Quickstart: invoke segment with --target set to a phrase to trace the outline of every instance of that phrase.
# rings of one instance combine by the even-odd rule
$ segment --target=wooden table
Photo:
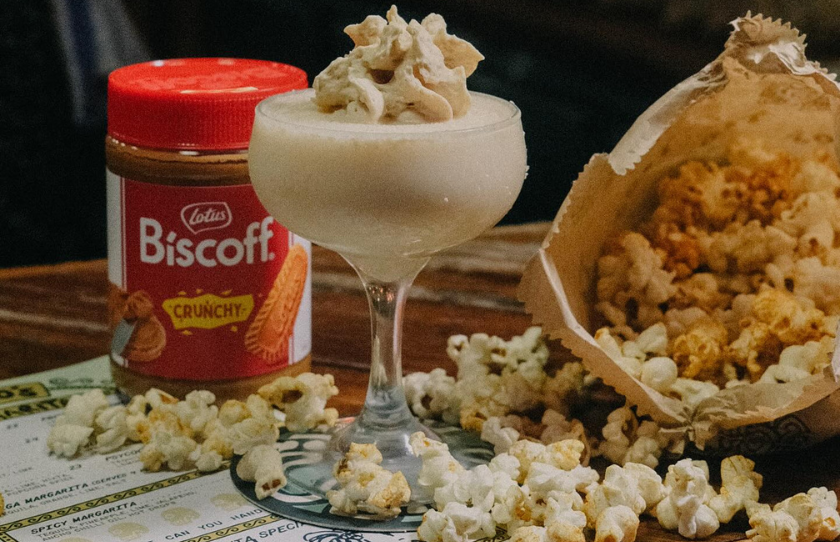
[[[531,323],[516,298],[516,289],[525,263],[536,252],[549,227],[546,223],[497,228],[469,243],[436,256],[416,280],[406,309],[403,363],[405,373],[443,367],[452,374],[455,368],[444,352],[449,335],[485,332],[506,338],[524,331]],[[108,351],[109,335],[105,320],[106,284],[106,261],[100,260],[0,271],[0,379],[47,370],[103,355]],[[313,251],[313,371],[333,373],[341,392],[334,404],[343,415],[356,414],[363,401],[367,380],[370,333],[367,304],[358,277],[340,257],[316,246]],[[766,476],[761,501],[773,502],[820,484],[840,490],[840,440],[834,439],[805,453],[758,458],[757,470]],[[683,540],[676,534],[663,532],[655,521],[645,520],[637,540]],[[717,541],[742,540],[746,520],[735,521],[710,539]],[[552,357],[566,357],[559,345],[552,343]],[[714,458],[709,462],[714,472],[718,467]]]

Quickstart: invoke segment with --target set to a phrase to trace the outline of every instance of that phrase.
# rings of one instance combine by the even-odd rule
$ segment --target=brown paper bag
[[[586,165],[563,204],[542,247],[527,267],[518,294],[537,323],[581,359],[589,370],[626,397],[641,415],[648,415],[661,425],[684,434],[699,448],[712,453],[763,453],[804,447],[840,433],[839,389],[833,369],[801,381],[784,384],[758,383],[722,391],[699,404],[693,411],[680,401],[660,394],[623,371],[597,344],[592,336],[600,320],[595,310],[596,263],[607,240],[624,230],[632,230],[650,216],[657,203],[656,181],[688,160],[720,160],[735,137],[756,137],[794,155],[813,155],[816,149],[836,153],[837,113],[840,108],[840,89],[829,74],[805,57],[804,37],[785,23],[750,14],[733,22],[734,30],[721,55],[706,67],[665,94],[638,119],[610,154],[596,154]]]

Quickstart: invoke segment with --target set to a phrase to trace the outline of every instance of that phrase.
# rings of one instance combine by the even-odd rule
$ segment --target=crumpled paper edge
[[[723,53],[699,72],[680,83],[660,98],[643,113],[619,141],[609,156],[609,163],[617,174],[622,175],[635,167],[664,133],[683,113],[690,105],[705,95],[713,94],[717,89],[726,84],[726,78],[722,66],[724,58],[733,58],[757,73],[787,73],[812,77],[828,92],[837,93],[836,75],[828,72],[817,63],[805,59],[805,37],[788,23],[748,12],[746,16],[731,21],[733,30],[725,45]]]

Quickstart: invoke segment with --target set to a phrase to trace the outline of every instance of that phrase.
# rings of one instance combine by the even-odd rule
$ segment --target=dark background
[[[783,17],[809,32],[811,57],[830,62],[840,53],[834,39],[840,25],[840,1],[594,0],[549,1],[451,0],[444,2],[409,0],[399,3],[401,16],[420,19],[431,11],[441,13],[449,24],[449,31],[472,42],[487,58],[469,80],[469,88],[511,99],[521,108],[531,170],[519,199],[503,223],[552,219],[576,175],[593,153],[609,151],[641,112],[674,84],[695,72],[720,53],[729,30],[728,21],[750,9]],[[92,74],[84,78],[83,108],[74,107],[66,52],[56,21],[56,11],[72,7],[77,65],[89,66],[100,27],[84,18],[84,6],[107,0],[3,0],[0,4],[0,267],[105,257],[106,236],[104,184],[105,74]],[[302,67],[312,77],[353,45],[341,30],[371,14],[384,15],[391,2],[307,0],[131,0],[123,3],[128,22],[145,46],[129,52],[156,58],[199,56],[246,57],[281,61]]]

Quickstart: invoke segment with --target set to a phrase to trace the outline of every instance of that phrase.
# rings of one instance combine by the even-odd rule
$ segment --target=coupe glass
[[[433,254],[471,239],[497,223],[511,207],[520,190],[526,174],[526,151],[519,110],[510,101],[472,92],[473,111],[487,112],[442,123],[396,124],[364,124],[351,121],[345,113],[316,113],[312,89],[274,96],[258,104],[249,153],[250,174],[255,191],[267,210],[287,229],[343,256],[358,273],[367,295],[372,321],[372,349],[369,382],[364,407],[352,423],[339,424],[318,460],[310,460],[304,480],[295,480],[291,470],[290,480],[321,494],[330,486],[333,465],[349,447],[350,442],[375,443],[384,456],[383,467],[404,472],[412,487],[413,501],[429,501],[415,486],[421,462],[410,453],[409,436],[419,430],[436,439],[435,435],[411,414],[403,391],[401,361],[401,323],[408,287]]]

